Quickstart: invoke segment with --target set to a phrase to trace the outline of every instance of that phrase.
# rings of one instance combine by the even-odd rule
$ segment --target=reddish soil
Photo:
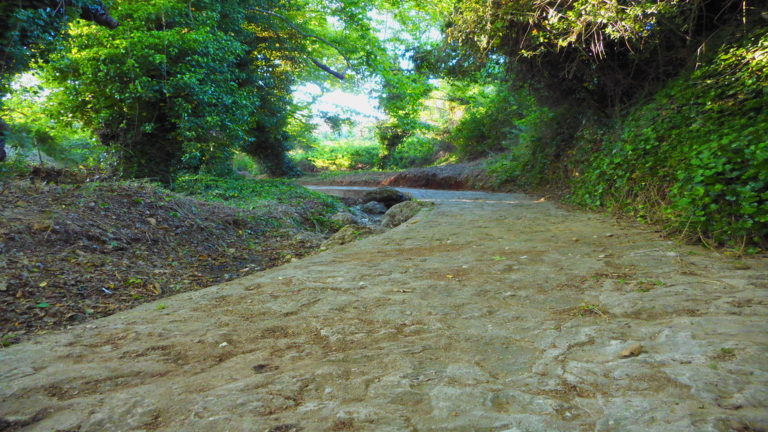
[[[506,189],[497,185],[484,169],[484,161],[474,161],[476,162],[421,168],[414,168],[399,172],[351,172],[347,174],[330,177],[318,176],[309,176],[301,179],[299,183],[314,185],[359,186],[389,186],[447,190],[478,190],[497,191]]]

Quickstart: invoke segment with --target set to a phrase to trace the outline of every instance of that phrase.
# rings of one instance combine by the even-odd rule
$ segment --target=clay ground
[[[0,351],[0,429],[31,431],[522,431],[660,431],[760,431],[768,429],[768,262],[764,257],[738,260],[707,250],[662,239],[647,227],[619,225],[607,216],[567,211],[530,196],[471,192],[423,192],[420,198],[437,200],[437,206],[392,231],[222,285],[174,296],[61,332],[45,335]],[[643,347],[622,357],[621,352],[637,344]]]

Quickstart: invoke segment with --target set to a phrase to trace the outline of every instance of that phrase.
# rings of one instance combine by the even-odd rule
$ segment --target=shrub
[[[314,146],[308,150],[298,150],[291,152],[291,156],[299,165],[303,161],[308,161],[314,166],[322,170],[339,170],[362,169],[370,169],[374,167],[379,163],[381,156],[381,146],[367,141],[354,139],[343,139],[336,141],[319,144]]]
[[[8,180],[28,176],[30,172],[30,167],[28,162],[21,158],[15,157],[11,157],[3,163],[0,163],[0,181]]]
[[[768,247],[768,112],[765,108],[768,104],[768,33],[762,30],[739,43],[722,48],[713,60],[691,74],[673,81],[650,102],[635,109],[628,117],[615,136],[605,138],[599,151],[592,157],[575,183],[573,199],[578,203],[593,207],[604,206],[622,209],[644,219],[665,222],[672,230],[698,234],[719,244],[742,245],[749,243]],[[588,137],[581,135],[582,145],[587,145]]]
[[[400,144],[390,156],[385,168],[394,169],[404,169],[412,167],[419,167],[431,164],[434,160],[436,152],[436,139],[425,137],[421,135],[412,135],[405,140],[402,144]]]
[[[512,90],[501,85],[487,85],[471,96],[472,103],[459,123],[452,132],[449,139],[457,146],[459,154],[463,159],[476,159],[490,154],[508,151],[520,146],[528,146],[537,137],[541,125],[549,116],[549,111],[537,104],[530,92],[525,89]]]

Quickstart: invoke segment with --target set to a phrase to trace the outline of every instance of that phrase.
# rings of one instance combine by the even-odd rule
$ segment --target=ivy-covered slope
[[[612,134],[598,129],[585,129],[578,135],[577,152],[587,156],[587,162],[575,171],[573,199],[576,203],[590,207],[604,207],[626,211],[646,220],[663,223],[673,230],[699,236],[704,240],[737,247],[748,245],[768,246],[768,31],[762,29],[735,43],[721,47],[715,56],[694,71],[671,82],[649,102],[636,107]]]

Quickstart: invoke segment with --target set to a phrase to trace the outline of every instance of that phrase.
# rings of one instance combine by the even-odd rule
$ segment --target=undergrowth
[[[281,205],[286,205],[302,214],[319,229],[324,230],[333,230],[337,228],[329,217],[343,206],[339,200],[330,196],[315,192],[298,185],[294,181],[277,179],[257,180],[234,178],[224,178],[205,175],[187,175],[177,178],[173,186],[175,192],[186,194],[202,200],[225,203],[231,206],[249,210],[263,209],[268,206]]]
[[[301,167],[311,166],[316,170],[323,172],[328,171],[339,171],[383,169],[402,169],[430,165],[435,162],[438,145],[435,139],[418,135],[410,136],[390,154],[386,155],[383,147],[376,142],[363,139],[342,139],[316,144],[309,148],[293,150],[290,154],[291,158]]]
[[[637,107],[613,133],[597,129],[584,129],[577,138],[580,152],[591,155],[574,182],[573,202],[592,208],[605,207],[633,214],[641,220],[664,223],[670,230],[689,236],[693,234],[705,242],[732,247],[768,246],[768,110],[768,34],[763,30],[735,44],[722,48],[713,60],[687,76],[683,76],[667,85],[651,102]]]

